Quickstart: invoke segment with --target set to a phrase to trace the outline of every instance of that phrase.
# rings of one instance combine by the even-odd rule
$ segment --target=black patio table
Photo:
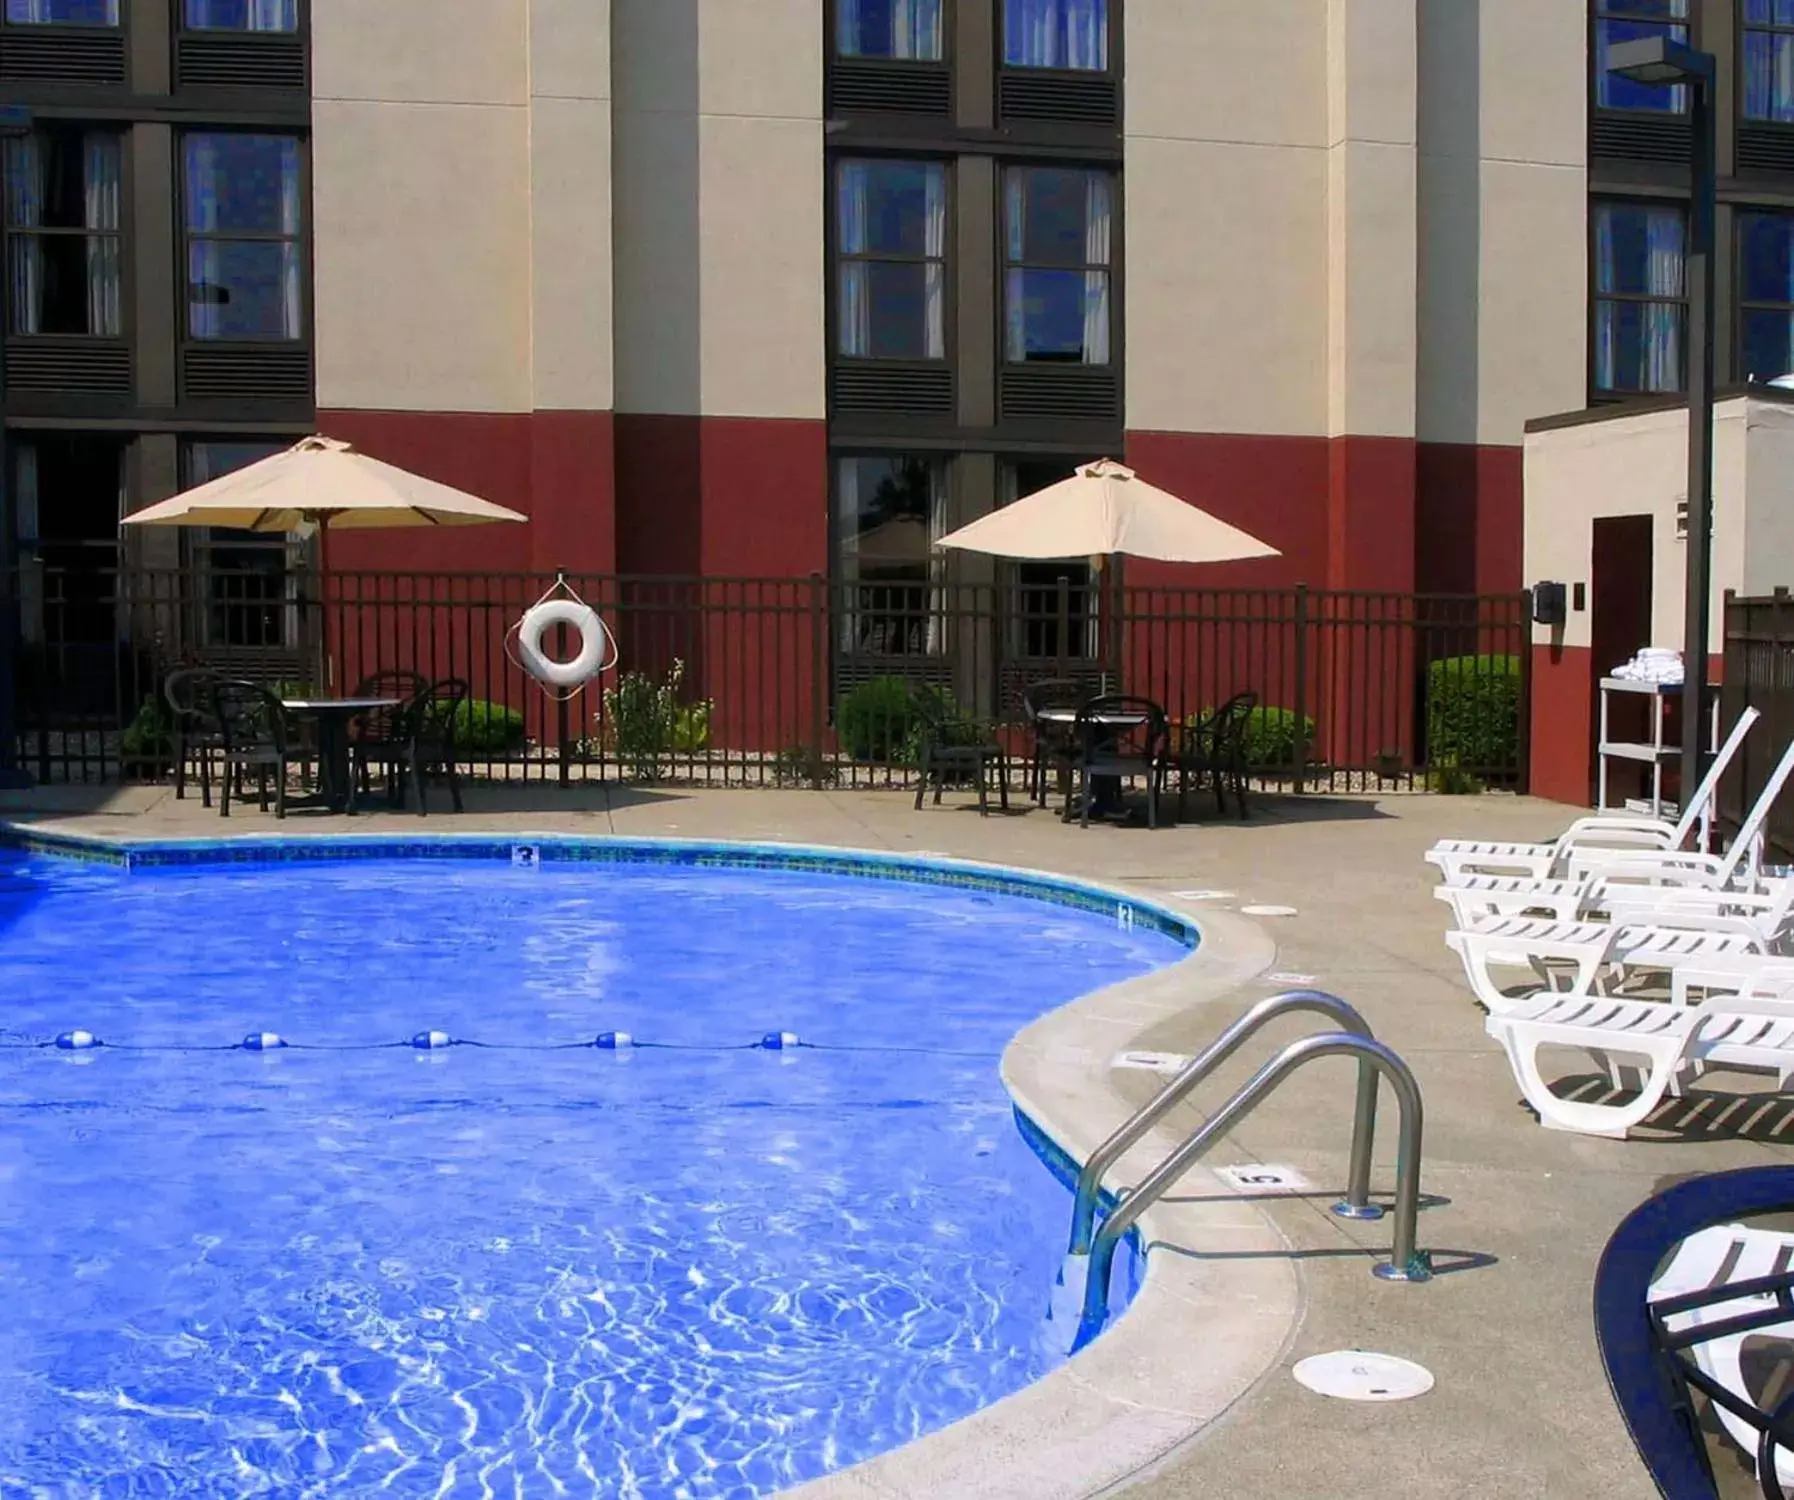
[[[1091,777],[1091,811],[1100,817],[1122,810],[1121,778],[1110,776]],[[1145,723],[1148,716],[1137,712],[1104,712],[1083,717],[1088,721],[1117,732],[1135,728]],[[1080,709],[1073,707],[1047,707],[1035,714],[1035,722],[1067,727],[1075,726],[1080,718]],[[1062,817],[1069,821],[1069,807]]]
[[[348,731],[351,722],[362,714],[402,706],[403,699],[367,697],[331,699],[282,699],[282,707],[291,716],[316,722],[318,733],[322,801],[331,812],[347,813],[349,808],[351,774]]]

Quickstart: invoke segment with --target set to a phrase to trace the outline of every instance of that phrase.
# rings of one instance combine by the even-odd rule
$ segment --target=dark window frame
[[[1750,378],[1745,368],[1745,325],[1750,312],[1769,312],[1781,314],[1794,324],[1794,287],[1790,288],[1787,300],[1776,301],[1749,297],[1744,262],[1747,243],[1744,220],[1751,217],[1780,219],[1788,225],[1790,241],[1794,243],[1794,208],[1751,204],[1738,205],[1732,217],[1732,257],[1734,294],[1731,300],[1733,367],[1734,378],[1741,382]],[[1783,371],[1776,374],[1786,374],[1794,371]]]
[[[1102,659],[1093,594],[1100,588],[1100,576],[1092,570],[1088,559],[1034,560],[1003,559],[999,564],[1000,576],[1007,599],[1002,655],[1005,662],[1033,665],[1058,661],[1056,596],[1058,575],[1067,577],[1070,593],[1067,623],[1070,635],[1063,655],[1069,667],[1086,668]],[[1018,472],[1026,466],[1064,471],[1063,477],[1070,477],[1081,464],[1095,461],[1095,457],[1074,458],[1005,454],[998,457],[997,511],[1025,497]],[[1030,609],[1028,600],[1035,595],[1052,596],[1055,607]],[[1051,641],[1053,649],[1034,652],[1027,649],[1032,632],[1038,632],[1043,645]],[[1052,583],[1032,581],[1031,574],[1043,579],[1054,569]]]
[[[296,26],[291,31],[222,27],[191,26],[187,19],[188,0],[173,0],[174,11],[171,21],[171,31],[175,36],[227,37],[238,39],[308,40],[310,33],[310,0],[294,0]]]
[[[80,22],[62,21],[36,22],[12,20],[6,16],[4,4],[0,4],[0,30],[13,31],[32,34],[69,33],[80,35],[128,34],[131,5],[130,0],[119,0],[119,18],[117,22]]]
[[[1687,327],[1689,301],[1686,277],[1687,227],[1690,207],[1686,197],[1629,195],[1613,191],[1589,194],[1586,232],[1587,312],[1587,386],[1591,405],[1679,394],[1687,388]],[[1598,216],[1602,206],[1610,204],[1673,209],[1682,216],[1684,227],[1684,276],[1681,296],[1672,298],[1655,294],[1599,292]],[[1600,306],[1605,303],[1678,306],[1682,309],[1681,370],[1677,385],[1670,392],[1599,386],[1597,381],[1599,362],[1598,326]]]
[[[955,369],[958,353],[956,321],[955,251],[958,223],[955,159],[930,153],[882,151],[856,151],[827,158],[828,192],[825,250],[828,260],[828,296],[825,326],[831,364],[884,368],[914,367]],[[842,249],[840,230],[840,200],[843,168],[858,162],[879,162],[934,166],[941,169],[945,196],[942,266],[942,356],[890,356],[846,353],[841,346],[842,267],[850,262],[928,265],[935,259],[926,255],[914,257],[884,253],[849,254]]]
[[[300,573],[308,561],[309,545],[287,533],[237,533],[227,528],[193,528],[183,533],[188,561],[197,568],[205,588],[198,622],[201,644],[215,648],[279,651],[296,650],[303,627],[298,615]],[[182,434],[178,450],[178,469],[183,490],[200,483],[194,462],[194,449],[214,446],[267,448],[264,458],[291,446],[287,439],[244,435]],[[218,553],[237,552],[252,558],[278,559],[278,568],[259,568],[251,564],[228,571],[214,559]],[[266,621],[271,613],[278,623],[274,630],[245,631],[243,627],[256,617]],[[251,587],[257,580],[278,580],[278,594],[256,595]],[[215,479],[246,465],[239,465],[206,476]],[[239,588],[219,586],[235,582]]]
[[[174,144],[175,208],[177,247],[175,271],[176,287],[177,343],[181,348],[302,349],[311,352],[314,314],[311,138],[308,131],[270,126],[193,126],[176,132]],[[295,232],[233,230],[226,232],[194,231],[189,227],[186,145],[190,137],[209,135],[249,135],[293,139],[297,144],[299,217]],[[298,332],[288,338],[200,337],[192,332],[190,264],[191,245],[200,240],[294,244],[299,266]]]
[[[1007,17],[1009,0],[994,0],[993,35],[993,54],[997,70],[1033,75],[1060,76],[1071,78],[1119,78],[1120,68],[1119,50],[1121,34],[1121,0],[1104,0],[1105,23],[1104,51],[1105,65],[1099,69],[1013,63],[1007,60]]]
[[[829,65],[843,64],[915,69],[951,69],[955,62],[956,11],[960,0],[941,0],[941,57],[931,59],[843,53],[840,49],[839,0],[823,0],[825,57]]]
[[[1122,230],[1125,214],[1122,171],[1118,165],[1096,164],[1082,160],[1032,160],[998,159],[995,177],[997,198],[995,217],[997,241],[995,260],[997,279],[994,296],[996,367],[1027,369],[1075,368],[1113,371],[1119,381],[1125,357],[1120,342],[1123,330]],[[1074,171],[1106,177],[1110,194],[1110,233],[1109,256],[1106,265],[1055,266],[1008,259],[1008,182],[1011,171]],[[1008,280],[1011,269],[1103,271],[1107,275],[1109,307],[1108,359],[1100,364],[1068,360],[1011,361],[1008,352]]]
[[[922,577],[915,584],[894,580],[866,584],[848,576],[846,569],[846,533],[842,508],[842,469],[847,463],[872,461],[920,463],[930,469],[934,487],[928,501],[931,510],[938,504],[944,513],[951,504],[953,453],[911,447],[898,439],[887,444],[848,450],[831,449],[828,456],[829,574],[838,598],[830,641],[837,660],[926,663],[949,660],[952,647],[949,558],[931,551],[922,564]],[[889,650],[863,646],[854,640],[864,619],[920,620],[923,640],[916,649]],[[869,606],[858,601],[859,590],[912,591],[920,595],[919,607]],[[939,637],[931,647],[928,639],[929,619],[939,614]]]
[[[79,138],[95,132],[113,135],[119,146],[119,209],[117,230],[94,230],[83,227],[30,227],[13,225],[10,218],[10,192],[0,202],[0,266],[5,279],[4,292],[0,294],[0,330],[7,341],[77,340],[87,344],[111,345],[128,344],[134,337],[136,239],[132,209],[134,180],[132,154],[128,148],[129,122],[104,122],[39,120],[29,134],[38,139],[57,129]],[[14,327],[16,312],[12,294],[12,244],[21,239],[50,237],[87,239],[101,236],[113,238],[117,246],[119,313],[116,333],[65,333],[50,331],[25,332]],[[3,161],[0,157],[0,178],[4,178]]]
[[[1788,36],[1794,42],[1794,24],[1752,23],[1746,19],[1746,0],[1732,0],[1735,10],[1737,33],[1736,69],[1737,73],[1735,118],[1738,126],[1746,130],[1794,130],[1794,118],[1784,119],[1753,116],[1747,113],[1749,71],[1748,61],[1749,41],[1752,34]]]

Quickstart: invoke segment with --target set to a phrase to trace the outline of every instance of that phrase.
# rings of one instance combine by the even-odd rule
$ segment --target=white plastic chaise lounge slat
[[[1524,1095],[1546,1127],[1620,1139],[1649,1116],[1666,1094],[1678,1088],[1685,1077],[1717,1065],[1772,1073],[1785,1091],[1794,1066],[1794,1002],[1755,994],[1726,996],[1688,1007],[1610,997],[1545,994],[1486,1019],[1485,1031],[1502,1044]],[[1538,1050],[1551,1044],[1581,1047],[1613,1076],[1610,1053],[1641,1059],[1645,1072],[1638,1096],[1625,1104],[1595,1104],[1556,1097],[1539,1071]]]
[[[1600,992],[1611,977],[1628,970],[1673,971],[1680,966],[1737,955],[1761,955],[1765,944],[1750,931],[1621,922],[1566,921],[1521,915],[1489,917],[1446,935],[1446,942],[1460,956],[1469,985],[1478,1000],[1493,1014],[1505,1013],[1534,998],[1507,995],[1493,977],[1492,967],[1529,967],[1544,985],[1551,986],[1553,964],[1574,966],[1574,976],[1563,993],[1585,996]]]
[[[1495,916],[1546,915],[1560,921],[1627,921],[1648,925],[1660,917],[1672,916],[1679,926],[1695,926],[1707,920],[1715,931],[1752,931],[1770,945],[1782,940],[1794,918],[1794,879],[1765,880],[1760,891],[1746,892],[1642,884],[1585,877],[1573,880],[1534,880],[1516,876],[1471,876],[1456,884],[1435,886],[1433,896],[1450,907],[1457,927],[1466,928]]]
[[[1448,882],[1471,873],[1528,875],[1538,879],[1562,874],[1570,851],[1587,846],[1636,851],[1681,849],[1709,810],[1721,778],[1759,714],[1747,706],[1678,821],[1672,824],[1661,819],[1609,813],[1577,819],[1556,841],[1524,842],[1476,840],[1441,840],[1428,850],[1424,859],[1441,870]]]
[[[1685,1239],[1650,1289],[1650,1301],[1656,1302],[1680,1295],[1781,1275],[1794,1263],[1794,1236],[1739,1223],[1703,1229]],[[1717,1384],[1749,1403],[1757,1404],[1744,1378],[1743,1359],[1746,1340],[1774,1341],[1794,1347],[1794,1320],[1721,1335],[1688,1346],[1697,1366]],[[1695,1310],[1666,1318],[1665,1325],[1674,1333],[1717,1324],[1774,1307],[1774,1296],[1766,1293],[1714,1302]],[[1725,1431],[1755,1468],[1759,1446],[1757,1430],[1717,1401],[1711,1405]],[[1794,1486],[1794,1455],[1778,1448],[1775,1473],[1784,1490]]]

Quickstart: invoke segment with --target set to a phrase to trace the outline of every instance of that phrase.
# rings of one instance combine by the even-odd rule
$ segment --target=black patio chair
[[[245,772],[255,771],[260,809],[265,812],[269,804],[269,778],[273,772],[275,817],[282,820],[286,813],[288,772],[302,754],[294,742],[291,724],[279,697],[265,686],[240,680],[218,679],[212,685],[211,694],[219,729],[224,768],[220,797],[221,816],[229,817],[233,783],[240,788]]]
[[[370,764],[398,765],[401,758],[395,753],[404,744],[407,712],[415,700],[430,687],[428,676],[411,669],[385,669],[369,675],[357,685],[354,696],[363,699],[386,698],[400,700],[394,707],[370,710],[356,717],[349,728],[354,762],[352,783],[363,797],[370,793],[368,774]],[[401,791],[389,781],[388,790],[389,800],[398,801]]]
[[[1079,745],[1074,712],[1093,695],[1088,685],[1069,679],[1043,679],[1030,685],[1023,693],[1023,710],[1034,738],[1030,756],[1028,793],[1037,804],[1044,807],[1047,801],[1046,779],[1048,766],[1060,768],[1069,773],[1077,762]],[[1072,716],[1063,721],[1043,721],[1039,715],[1051,709],[1072,710]]]
[[[211,807],[210,774],[212,759],[223,746],[212,692],[219,674],[204,668],[181,668],[170,673],[164,681],[163,694],[171,713],[172,723],[174,787],[176,799],[184,799],[189,763],[197,766],[203,807]]]
[[[920,809],[931,779],[934,786],[933,804],[938,805],[950,776],[957,786],[970,777],[976,786],[980,816],[988,816],[988,767],[995,764],[1000,805],[1004,812],[1010,810],[1007,797],[1008,755],[988,724],[957,715],[940,694],[925,687],[913,694],[920,731],[920,767],[914,808]]]
[[[427,814],[427,781],[431,774],[440,772],[448,786],[455,813],[464,811],[457,766],[455,727],[461,707],[471,695],[467,681],[450,678],[431,683],[410,698],[398,715],[396,732],[391,739],[375,742],[352,741],[351,810],[357,786],[365,785],[370,762],[383,766],[390,802],[401,806],[407,784],[416,794],[419,817]]]
[[[1092,782],[1099,778],[1117,781],[1140,778],[1146,785],[1148,826],[1157,829],[1159,796],[1165,785],[1169,763],[1169,726],[1165,709],[1152,699],[1115,693],[1091,699],[1079,708],[1077,722],[1079,744],[1077,797],[1080,809],[1080,826],[1087,827],[1092,803]]]
[[[1178,819],[1186,817],[1188,788],[1193,780],[1199,787],[1204,780],[1212,779],[1218,810],[1224,817],[1227,810],[1226,795],[1231,786],[1241,820],[1250,816],[1247,800],[1248,764],[1248,729],[1259,700],[1256,693],[1248,691],[1236,694],[1219,707],[1183,729],[1173,752],[1173,764],[1178,776]]]

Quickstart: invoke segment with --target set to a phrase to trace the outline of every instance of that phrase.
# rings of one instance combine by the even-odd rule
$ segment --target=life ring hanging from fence
[[[548,686],[564,690],[576,690],[616,665],[619,656],[615,640],[595,610],[577,598],[544,599],[525,612],[514,631],[519,666],[528,674]],[[579,651],[563,662],[547,654],[542,643],[546,633],[563,625],[579,635]]]

